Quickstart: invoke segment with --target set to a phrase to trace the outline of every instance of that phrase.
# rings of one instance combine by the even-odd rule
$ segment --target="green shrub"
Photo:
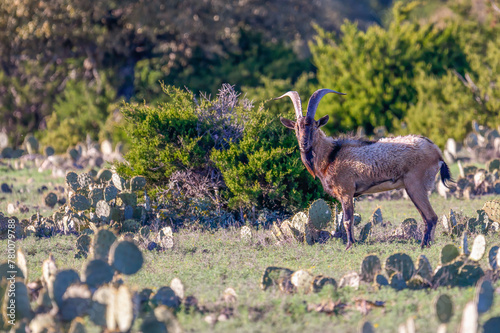
[[[347,22],[341,28],[343,35],[339,38],[318,28],[317,42],[310,44],[314,63],[318,67],[317,78],[321,88],[330,88],[346,93],[347,97],[327,96],[318,111],[318,117],[329,114],[333,120],[324,127],[329,132],[353,130],[362,125],[370,134],[374,127],[383,125],[391,132],[398,132],[410,106],[418,102],[418,95],[415,78],[423,73],[432,77],[446,75],[449,69],[455,69],[460,72],[467,69],[468,65],[454,26],[449,26],[439,29],[432,25],[408,21],[408,13],[415,4],[405,5],[399,2],[394,5],[394,19],[386,29],[373,25],[364,32],[357,28],[355,24]]]
[[[321,185],[310,177],[301,162],[294,133],[283,127],[279,121],[279,115],[293,117],[293,108],[286,107],[287,112],[280,113],[277,108],[270,111],[263,108],[255,108],[246,98],[240,98],[232,86],[223,85],[215,99],[211,100],[203,96],[198,98],[188,91],[173,87],[163,86],[167,101],[154,107],[143,104],[127,104],[121,109],[128,124],[127,129],[130,139],[130,150],[125,156],[129,164],[118,164],[118,172],[127,176],[141,174],[147,177],[150,185],[167,188],[173,183],[186,185],[193,192],[188,196],[197,196],[201,193],[209,194],[220,193],[220,197],[213,201],[221,199],[224,205],[233,209],[261,208],[304,207],[312,200],[320,196],[322,192]],[[209,183],[210,190],[193,190],[199,182],[207,177],[217,178],[214,175],[220,174],[223,180],[221,184]]]

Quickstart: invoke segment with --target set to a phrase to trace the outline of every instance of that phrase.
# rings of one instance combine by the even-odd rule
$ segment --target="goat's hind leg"
[[[423,248],[430,245],[431,240],[432,241],[434,230],[437,223],[438,218],[433,209],[430,203],[428,196],[427,191],[423,185],[419,182],[415,182],[409,183],[405,182],[405,187],[408,195],[416,207],[423,219],[426,224],[425,231],[422,241],[421,246]]]
[[[346,231],[347,237],[347,243],[346,250],[347,250],[352,247],[352,246],[355,241],[353,235],[353,223],[354,209],[353,198],[351,197],[352,198],[347,198],[343,200],[342,200],[343,220],[344,227]]]

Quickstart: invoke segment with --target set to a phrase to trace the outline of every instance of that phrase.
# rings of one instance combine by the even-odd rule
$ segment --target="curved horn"
[[[306,117],[308,117],[312,119],[314,119],[316,111],[317,108],[320,101],[325,95],[329,93],[333,93],[341,95],[345,95],[347,94],[328,89],[319,89],[313,93],[309,100],[307,108],[307,112]]]
[[[303,116],[301,102],[299,95],[296,91],[290,91],[277,98],[274,98],[274,100],[280,99],[286,96],[290,97],[293,103],[295,111],[296,118],[298,119]]]

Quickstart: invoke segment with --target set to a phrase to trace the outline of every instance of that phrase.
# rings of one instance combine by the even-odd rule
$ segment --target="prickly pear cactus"
[[[309,219],[312,224],[317,230],[321,230],[326,229],[331,221],[332,217],[332,213],[330,208],[326,202],[322,199],[318,199],[311,204],[308,211],[309,215]]]
[[[104,261],[108,262],[108,258],[110,249],[112,245],[117,239],[114,233],[109,230],[104,229],[100,229],[94,236],[92,243],[91,251],[93,259],[100,259]]]
[[[97,173],[96,177],[97,181],[101,183],[104,183],[112,179],[112,173],[110,170],[106,169],[102,169]]]
[[[449,322],[451,318],[453,315],[453,303],[450,297],[446,294],[441,294],[435,301],[435,310],[439,321],[444,324]]]
[[[80,194],[74,194],[70,199],[70,205],[74,210],[79,211],[83,211],[88,210],[91,206],[91,204],[89,200],[84,196]]]
[[[125,179],[118,175],[119,174],[114,173],[111,178],[114,186],[119,190],[121,191],[125,191],[126,189],[126,183]]]
[[[337,286],[336,280],[330,277],[327,277],[320,275],[317,276],[315,276],[312,284],[313,286],[313,292],[317,292],[321,291],[323,287],[327,285],[331,285],[335,290]]]
[[[303,291],[304,293],[308,293],[312,291],[313,289],[314,276],[312,275],[308,272],[304,270],[298,270],[292,274],[290,279],[292,284],[297,288],[297,290]]]
[[[494,271],[498,270],[499,268],[499,264],[500,264],[498,260],[500,255],[499,246],[494,245],[490,250],[488,256],[488,260],[490,268]]]
[[[60,308],[63,303],[63,296],[67,288],[74,283],[79,283],[80,279],[78,273],[71,269],[66,269],[68,270],[63,270],[56,273],[55,278],[53,282],[53,287],[51,297],[56,303]],[[50,293],[50,288],[49,291]]]
[[[488,215],[488,216],[491,220],[496,222],[500,222],[500,200],[490,200],[485,203],[482,208]]]
[[[394,273],[398,272],[402,274],[404,280],[407,281],[412,277],[415,271],[414,265],[412,259],[407,254],[401,253],[397,253],[388,257],[385,263],[385,269],[388,276],[392,276]]]
[[[145,187],[146,183],[146,181],[145,177],[141,176],[135,176],[131,178],[130,183],[130,190],[133,192],[141,190]]]
[[[79,182],[78,181],[78,176],[75,172],[69,171],[71,172],[67,172],[66,177],[66,185],[72,189],[76,191],[80,186]]]
[[[379,224],[383,222],[382,212],[381,211],[381,207],[377,207],[373,213],[372,214],[371,219],[370,217],[370,222],[371,222],[375,225]]]
[[[108,202],[115,199],[116,198],[118,193],[118,189],[113,185],[112,184],[107,186],[104,189],[104,199],[107,203]]]
[[[105,201],[104,200],[100,200],[96,205],[96,209],[95,212],[98,218],[108,221],[110,217],[111,213],[111,208],[109,204]]]
[[[104,193],[102,188],[93,188],[90,193],[89,196],[91,203],[92,207],[95,208],[96,208],[97,203],[102,200],[104,200]]]
[[[86,188],[90,185],[93,184],[93,180],[90,174],[81,172],[78,176],[78,182],[81,188]]]
[[[49,192],[45,197],[44,202],[45,200],[45,203],[48,207],[53,208],[57,203],[58,199],[56,194],[52,192]]]
[[[263,274],[261,281],[261,288],[264,290],[274,286],[278,286],[278,284],[279,280],[285,278],[285,277],[289,279],[293,273],[293,271],[289,269],[285,268],[278,267],[274,267],[270,266],[272,267],[267,267]]]
[[[457,258],[460,254],[459,250],[452,244],[447,244],[442,248],[441,253],[441,264],[447,264],[451,262]]]
[[[90,250],[91,238],[89,235],[83,234],[77,238],[76,243],[76,248],[78,252],[76,257],[82,256],[86,258]]]
[[[128,219],[122,222],[121,232],[130,232],[134,233],[138,231],[140,229],[141,225],[137,220],[132,219]]]
[[[339,285],[340,288],[345,287],[351,287],[355,289],[359,289],[360,280],[360,276],[355,272],[350,272],[352,273],[348,273],[341,278]]]
[[[137,205],[137,196],[135,193],[127,192],[120,192],[122,193],[118,194],[117,204],[118,206],[125,205],[131,206],[134,207]]]
[[[359,238],[359,242],[361,243],[365,243],[369,238],[372,226],[372,222],[369,222],[365,224],[360,232]]]
[[[362,281],[369,282],[369,283],[373,281],[375,276],[381,271],[381,263],[379,258],[374,254],[371,254],[366,256],[363,260],[361,264],[361,270],[360,277]]]
[[[96,288],[112,281],[114,274],[114,269],[106,262],[97,258],[86,263],[84,268],[82,277],[85,283],[91,287]]]
[[[484,236],[482,235],[478,235],[474,240],[471,252],[469,256],[469,259],[474,261],[478,261],[484,256],[486,249],[486,241]]]
[[[294,237],[297,241],[302,242],[304,239],[305,226],[308,221],[308,218],[306,214],[302,212],[298,212],[293,218],[290,226],[293,232],[294,236]]]
[[[468,255],[470,254],[470,252],[468,248],[468,232],[464,231],[460,240],[460,246],[461,254]]]
[[[128,275],[135,274],[142,266],[143,262],[143,258],[142,253],[139,249],[133,242],[127,240],[123,240],[125,241],[116,242],[111,246],[109,254],[109,258],[110,262],[115,269],[124,274]]]
[[[477,310],[478,314],[482,314],[487,312],[491,307],[493,303],[494,297],[495,289],[490,279],[484,278],[478,283],[478,285],[476,289],[475,302],[477,305]]]
[[[429,282],[431,282],[433,277],[433,272],[432,267],[428,259],[425,255],[420,255],[417,260],[417,266],[416,275],[420,276],[425,280]]]
[[[390,286],[394,289],[398,291],[402,290],[406,288],[407,288],[406,280],[404,279],[403,274],[402,274],[398,272],[394,272],[390,277]]]
[[[131,329],[134,319],[134,296],[126,285],[121,285],[116,292],[115,297],[114,316],[116,321],[116,325],[120,332],[127,332]]]
[[[379,288],[383,286],[388,286],[389,284],[388,280],[387,279],[384,275],[380,274],[378,274],[374,277],[373,284],[374,286]]]

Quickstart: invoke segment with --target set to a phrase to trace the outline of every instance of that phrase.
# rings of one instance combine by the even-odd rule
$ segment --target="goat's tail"
[[[441,180],[444,185],[448,188],[450,187],[450,183],[454,183],[454,180],[452,179],[450,171],[448,165],[442,160],[438,163],[440,163],[440,168]]]

